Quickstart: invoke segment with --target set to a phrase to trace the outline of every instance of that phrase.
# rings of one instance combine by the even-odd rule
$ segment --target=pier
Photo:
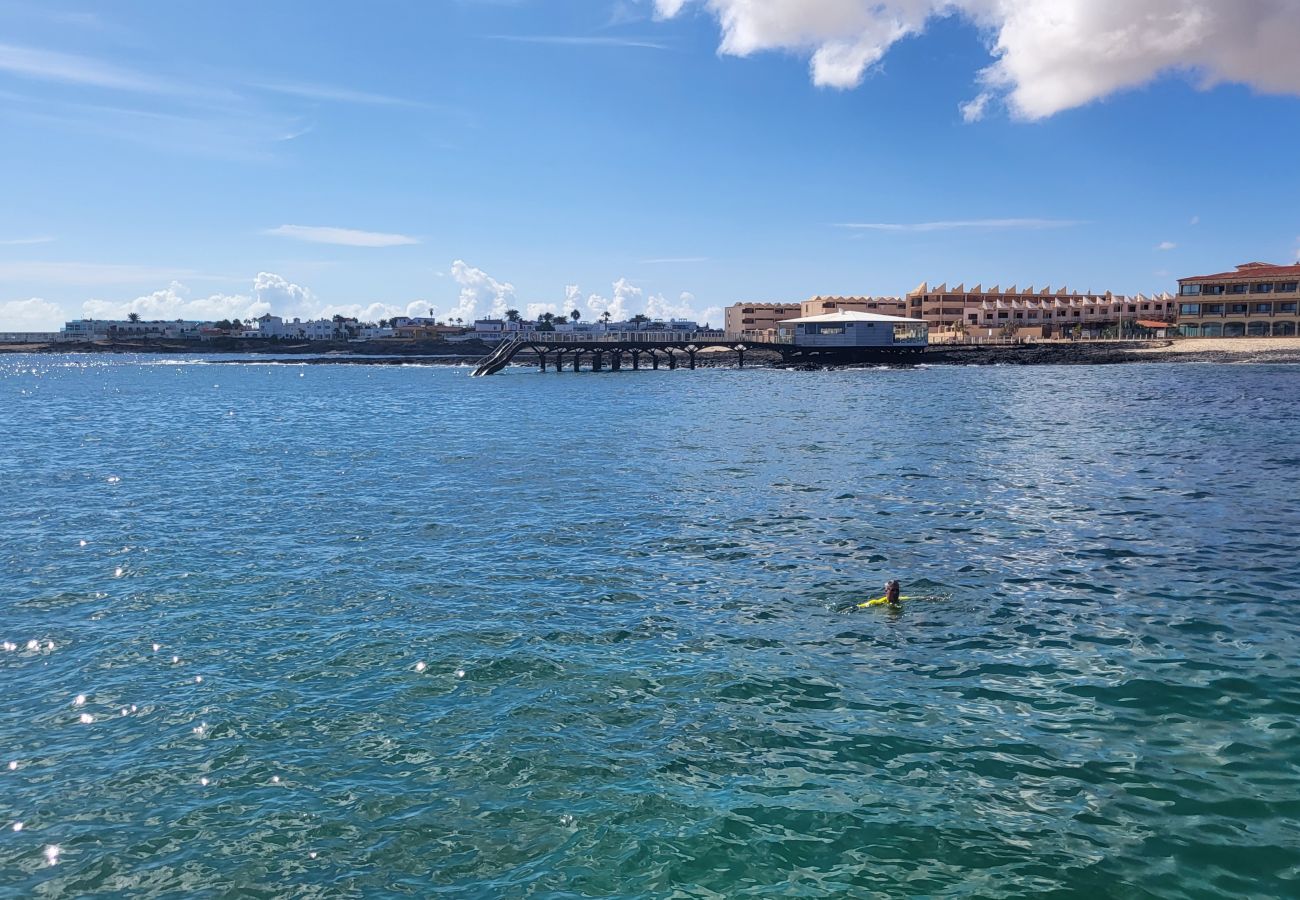
[[[567,365],[574,372],[580,371],[585,357],[590,371],[620,371],[628,360],[631,369],[696,368],[698,354],[705,349],[723,349],[737,353],[738,366],[743,368],[745,355],[749,350],[769,350],[781,353],[783,360],[790,360],[800,352],[789,339],[784,340],[757,333],[697,332],[618,332],[585,334],[530,331],[507,338],[487,357],[480,362],[472,374],[476,377],[491,375],[508,366],[520,353],[531,352],[536,355],[540,371],[564,371]]]

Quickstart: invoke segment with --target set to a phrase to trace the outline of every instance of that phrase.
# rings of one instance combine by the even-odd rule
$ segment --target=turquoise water
[[[108,357],[0,358],[0,807],[0,895],[21,896],[820,897],[864,896],[1265,897],[1300,893],[1300,502],[1299,367],[1190,365],[796,373],[759,370],[540,375],[524,369],[477,381],[449,368],[210,364]],[[844,611],[892,577],[915,599],[900,610]]]

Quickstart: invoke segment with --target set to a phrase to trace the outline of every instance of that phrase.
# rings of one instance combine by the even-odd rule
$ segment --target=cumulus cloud
[[[481,269],[471,266],[462,260],[454,260],[451,269],[451,277],[460,287],[457,304],[446,314],[446,318],[460,318],[468,322],[485,314],[499,318],[515,303],[515,288],[511,283],[498,281]]]
[[[254,279],[249,292],[231,294],[217,293],[193,297],[189,288],[179,281],[173,281],[168,287],[128,300],[90,299],[83,304],[82,313],[86,318],[105,319],[122,319],[135,312],[144,320],[210,320],[255,318],[268,313],[291,316],[310,317],[318,314],[317,300],[309,289],[291,282],[276,274],[261,272]]]
[[[1300,39],[1300,18],[1294,0],[655,0],[656,16],[671,19],[692,3],[703,6],[721,23],[721,53],[742,56],[771,49],[807,54],[814,84],[838,88],[854,88],[898,40],[922,32],[932,18],[957,14],[974,22],[990,34],[993,63],[980,73],[980,94],[961,109],[970,122],[981,117],[992,101],[1003,98],[1014,116],[1035,121],[1144,84],[1166,71],[1194,71],[1202,87],[1233,81],[1270,93],[1300,94],[1300,55],[1293,51]]]
[[[1157,245],[1157,250],[1162,251],[1171,251],[1177,248],[1178,245],[1174,242],[1168,241],[1164,241]]]
[[[694,294],[682,291],[676,301],[669,301],[662,294],[652,295],[647,299],[646,312],[652,319],[662,320],[683,319],[705,324],[721,322],[723,318],[723,309],[717,306],[700,307]]]
[[[40,298],[31,298],[0,303],[0,331],[58,331],[66,319],[63,309],[55,304]]]
[[[601,318],[605,312],[609,313],[612,321],[624,321],[631,315],[628,305],[644,296],[644,291],[623,277],[612,284],[612,296],[608,298],[594,292],[587,297],[587,307],[593,319]]]

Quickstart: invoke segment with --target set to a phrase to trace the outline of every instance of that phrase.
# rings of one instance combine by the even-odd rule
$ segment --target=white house
[[[326,319],[303,321],[295,317],[290,323],[277,316],[267,314],[255,320],[253,327],[243,333],[243,337],[259,339],[287,339],[317,341],[326,341],[333,340],[340,336],[340,328],[334,321]]]
[[[892,316],[875,313],[842,310],[835,313],[787,320],[777,323],[778,334],[798,347],[830,349],[921,349],[929,346],[928,327],[925,320]]]

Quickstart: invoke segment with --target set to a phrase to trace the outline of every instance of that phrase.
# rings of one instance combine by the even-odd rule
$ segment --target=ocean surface
[[[625,898],[842,897],[1293,897],[1300,894],[1300,367],[1169,365],[794,372],[759,370],[540,374],[525,368],[474,381],[463,368],[214,363],[200,358],[2,356],[0,369],[0,896]],[[849,609],[901,579],[902,609]]]

